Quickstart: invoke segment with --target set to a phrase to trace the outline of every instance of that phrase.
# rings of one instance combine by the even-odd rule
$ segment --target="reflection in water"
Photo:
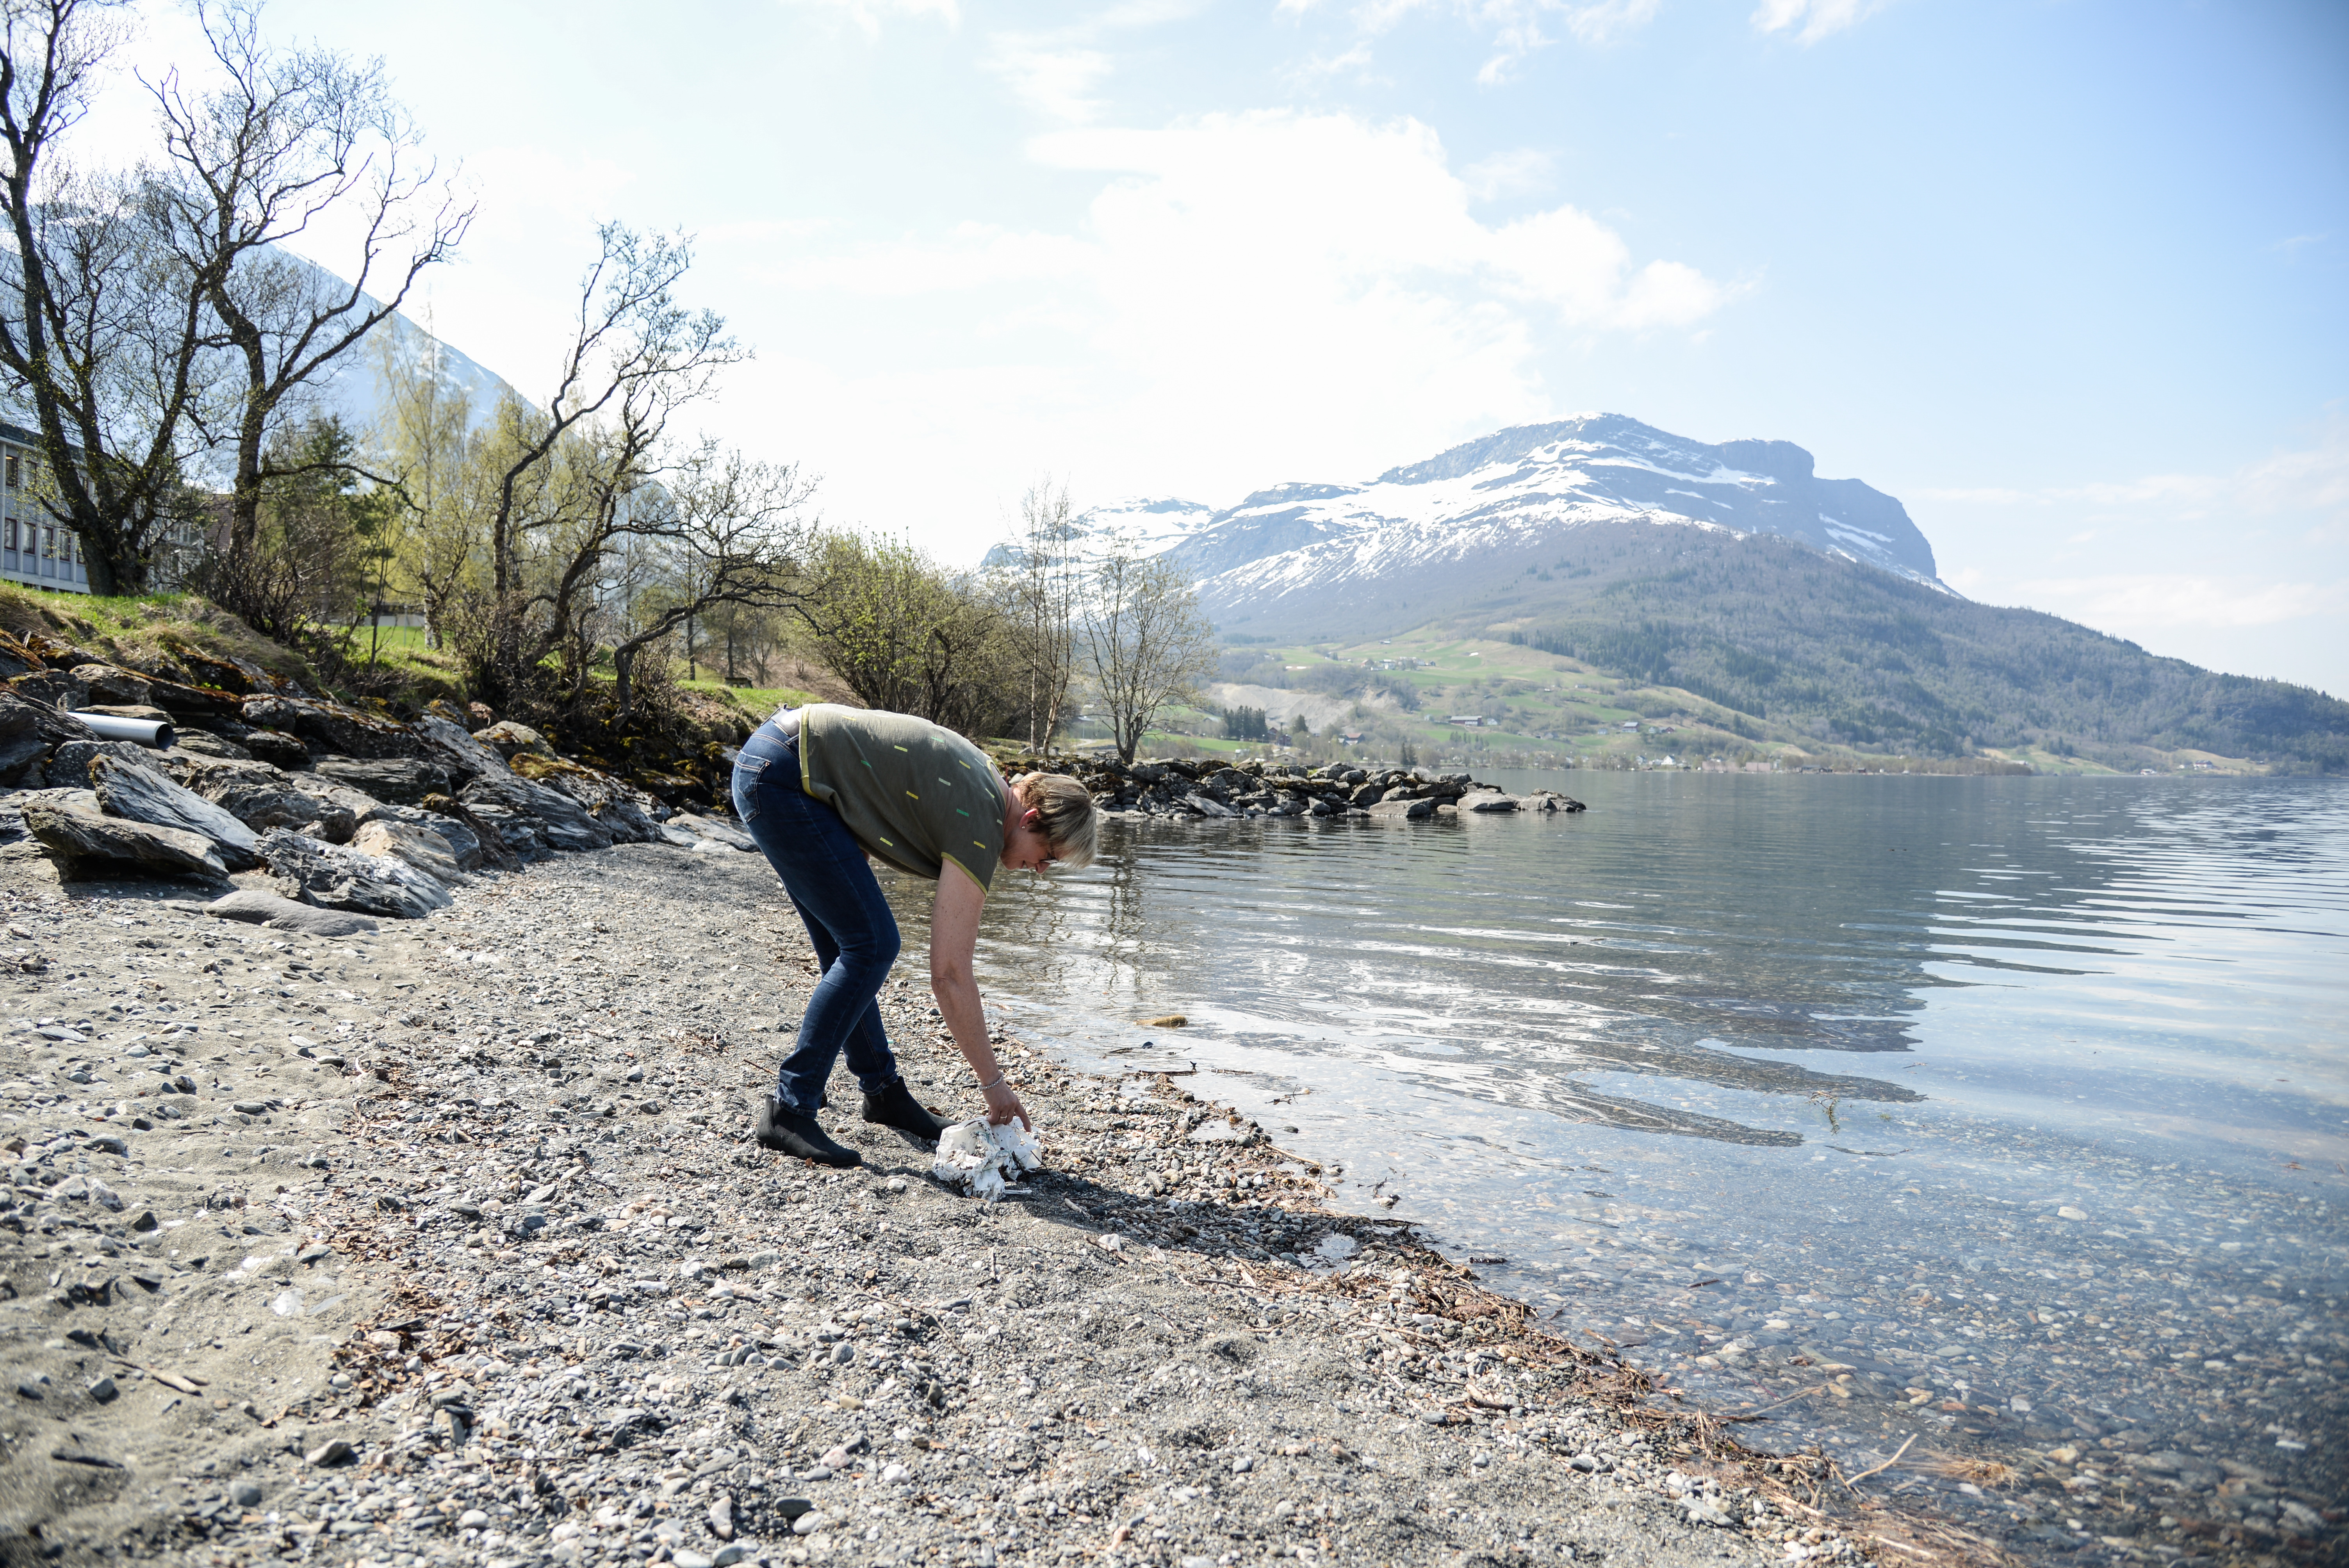
[[[2337,1475],[2338,1389],[2323,1361],[2340,1355],[2349,1078],[2341,1027],[2349,933],[2349,795],[2324,783],[1575,776],[1589,814],[1402,825],[1295,821],[1120,824],[1093,872],[1040,887],[1012,878],[990,903],[979,961],[991,1004],[1032,1038],[1105,1072],[1197,1061],[1206,1091],[1242,1107],[1295,1150],[1346,1167],[1342,1201],[1366,1204],[1376,1184],[1444,1246],[1510,1257],[1499,1283],[1651,1360],[1691,1397],[1770,1413],[1762,1442],[1828,1441],[1862,1468],[1918,1432],[1929,1451],[2044,1452],[2060,1441],[2258,1465],[2288,1493],[2296,1473]],[[2065,1495],[2113,1532],[2158,1515],[2102,1480]],[[1132,1020],[1175,1011],[1193,1026],[1154,1035]]]

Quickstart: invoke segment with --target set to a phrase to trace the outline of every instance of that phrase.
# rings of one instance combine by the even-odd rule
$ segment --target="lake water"
[[[1419,824],[1120,821],[1095,869],[1040,887],[1013,877],[990,907],[979,960],[991,1006],[1076,1064],[1112,1072],[1196,1061],[1195,1090],[1242,1107],[1289,1150],[1343,1167],[1340,1203],[1412,1221],[1495,1286],[1555,1310],[1559,1330],[1609,1340],[1695,1404],[1766,1418],[1740,1429],[1758,1448],[1824,1444],[1855,1472],[1918,1440],[1877,1486],[1932,1492],[2029,1547],[2185,1541],[2163,1517],[2232,1532],[2199,1550],[2264,1550],[2317,1530],[2306,1509],[2341,1501],[2349,1427],[2343,1297],[2349,1274],[2349,789],[2324,781],[1696,776],[1575,772],[1495,777],[1507,788],[1562,788],[1590,810]],[[1965,1493],[1964,1459],[1995,1460],[2075,1482]],[[1191,1026],[1153,1034],[1132,1020],[1174,1011]]]

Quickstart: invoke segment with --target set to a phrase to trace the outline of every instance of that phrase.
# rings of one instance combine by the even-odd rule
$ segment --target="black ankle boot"
[[[754,1128],[755,1138],[762,1147],[828,1166],[844,1168],[861,1164],[861,1154],[833,1140],[822,1129],[813,1115],[799,1113],[783,1106],[771,1093],[765,1098]]]
[[[926,1142],[935,1143],[942,1130],[956,1124],[953,1120],[937,1117],[917,1103],[901,1078],[876,1094],[867,1093],[863,1098],[863,1119],[868,1123],[888,1126]]]

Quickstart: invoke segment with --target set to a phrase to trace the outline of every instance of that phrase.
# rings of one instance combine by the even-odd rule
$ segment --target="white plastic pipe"
[[[174,729],[168,721],[151,720],[79,711],[71,716],[86,724],[101,738],[109,740],[126,740],[155,748],[169,748],[174,744]]]

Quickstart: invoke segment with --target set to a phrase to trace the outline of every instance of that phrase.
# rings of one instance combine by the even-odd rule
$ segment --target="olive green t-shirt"
[[[986,891],[1004,846],[1005,787],[989,758],[968,738],[916,717],[818,703],[798,709],[802,784],[806,793],[834,807],[855,839],[872,854],[915,875],[935,881],[951,860]]]

